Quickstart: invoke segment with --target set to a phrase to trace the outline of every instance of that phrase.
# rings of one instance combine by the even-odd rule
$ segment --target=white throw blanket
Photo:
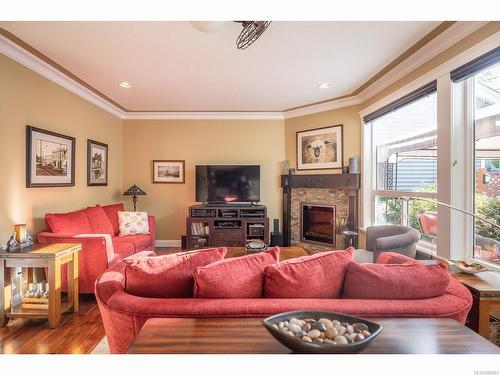
[[[107,234],[80,234],[78,235],[74,235],[75,238],[103,238],[105,241],[106,251],[108,263],[109,265],[115,258],[115,254],[111,237],[111,235]]]

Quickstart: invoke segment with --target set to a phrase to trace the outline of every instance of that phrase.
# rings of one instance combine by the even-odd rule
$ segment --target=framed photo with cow
[[[343,124],[297,132],[297,170],[303,170],[330,169],[343,169]]]

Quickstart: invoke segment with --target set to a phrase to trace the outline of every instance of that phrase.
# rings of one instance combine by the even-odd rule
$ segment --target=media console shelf
[[[269,245],[269,220],[267,216],[267,209],[264,205],[244,206],[221,205],[219,206],[212,205],[208,206],[202,205],[189,206],[189,215],[186,221],[187,249],[190,250],[211,247],[217,247],[221,246],[230,247],[243,247],[248,240],[261,240]]]

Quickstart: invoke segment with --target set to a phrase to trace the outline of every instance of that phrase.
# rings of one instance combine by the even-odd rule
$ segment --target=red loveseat
[[[37,238],[39,243],[79,243],[83,246],[79,254],[79,293],[93,293],[95,282],[99,275],[114,265],[118,263],[124,258],[144,250],[155,250],[155,216],[148,216],[150,234],[145,234],[119,237],[118,211],[125,211],[122,203],[105,206],[97,206],[62,214],[46,214],[45,219],[50,230],[38,233]],[[62,288],[66,291],[67,273],[62,271]]]
[[[95,293],[103,321],[110,350],[113,353],[125,353],[137,334],[148,319],[155,317],[167,318],[192,317],[263,317],[282,312],[293,310],[312,309],[338,312],[367,317],[396,317],[449,318],[454,319],[463,324],[472,305],[472,297],[469,291],[459,282],[452,277],[445,293],[438,297],[414,300],[349,299],[290,299],[266,298],[237,299],[181,298],[151,298],[135,296],[125,292],[125,262],[120,262],[99,277],[96,282]],[[392,264],[416,261],[398,254],[384,253],[377,261]],[[148,256],[147,252],[133,256]]]

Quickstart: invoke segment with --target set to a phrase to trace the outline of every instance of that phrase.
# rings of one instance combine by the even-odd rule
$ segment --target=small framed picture
[[[100,142],[88,139],[87,142],[87,186],[108,186],[108,145]]]
[[[26,128],[26,188],[41,187],[62,187],[75,185],[75,138],[50,131],[34,127],[28,125]]]
[[[297,170],[328,169],[343,168],[343,124],[338,125],[297,132]]]
[[[153,183],[185,183],[185,160],[153,160]]]

